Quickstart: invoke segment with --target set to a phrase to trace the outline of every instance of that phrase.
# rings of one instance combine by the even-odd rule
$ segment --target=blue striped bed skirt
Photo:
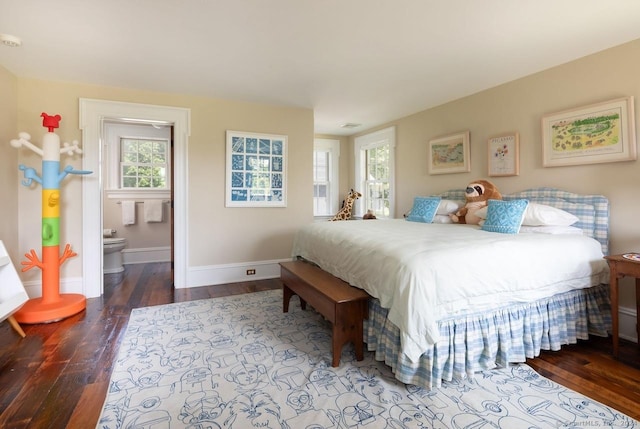
[[[562,345],[576,343],[578,339],[587,340],[589,335],[607,336],[611,328],[611,310],[608,285],[601,285],[587,289],[571,291],[531,303],[517,303],[494,310],[439,321],[440,341],[424,352],[418,362],[412,362],[400,352],[400,338],[399,329],[387,319],[388,310],[381,307],[377,298],[369,301],[369,319],[365,320],[364,335],[368,350],[375,352],[375,358],[390,366],[396,378],[404,383],[419,386],[430,390],[441,386],[442,381],[471,377],[478,371],[502,367],[538,356],[541,350],[559,350]]]

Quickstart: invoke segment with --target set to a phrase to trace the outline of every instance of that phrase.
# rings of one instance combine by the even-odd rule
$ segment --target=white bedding
[[[413,361],[417,360],[424,349],[438,341],[438,320],[497,307],[499,303],[530,302],[574,289],[589,287],[608,282],[608,268],[598,241],[583,235],[502,234],[483,231],[476,225],[442,224],[430,224],[395,219],[385,220],[333,222],[319,222],[308,225],[297,233],[294,241],[292,257],[300,256],[317,264],[323,269],[378,298],[382,306],[389,309],[388,319],[399,328],[401,333],[402,352]]]

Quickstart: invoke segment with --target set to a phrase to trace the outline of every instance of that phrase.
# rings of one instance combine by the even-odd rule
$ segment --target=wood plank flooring
[[[105,294],[101,297],[87,300],[87,309],[81,313],[56,323],[22,326],[28,337],[21,339],[8,322],[0,324],[0,428],[95,428],[106,395],[112,367],[132,308],[224,296],[282,287],[278,279],[174,290],[169,277],[169,267],[167,263],[127,265],[124,280],[117,279],[105,285]],[[611,339],[597,339],[566,346],[559,352],[543,352],[541,356],[527,362],[542,375],[604,403],[640,420],[640,347],[634,343],[621,341],[619,360],[610,355]]]

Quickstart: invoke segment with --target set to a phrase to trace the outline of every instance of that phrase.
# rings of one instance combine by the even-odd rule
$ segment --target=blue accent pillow
[[[525,211],[528,205],[528,200],[522,199],[516,200],[488,200],[487,216],[485,221],[481,228],[482,230],[507,234],[518,234],[524,217]]]
[[[434,217],[441,200],[441,197],[415,197],[412,209],[406,219],[409,221],[417,222],[430,223],[433,221]]]

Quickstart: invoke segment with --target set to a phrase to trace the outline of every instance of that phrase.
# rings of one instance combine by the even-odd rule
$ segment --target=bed
[[[543,228],[524,228],[518,234],[504,234],[486,231],[478,225],[468,225],[413,222],[402,219],[312,223],[298,231],[294,240],[292,256],[312,263],[370,294],[369,317],[365,322],[365,342],[376,358],[390,366],[399,381],[429,389],[439,387],[443,381],[471,377],[478,371],[504,366],[538,356],[541,350],[559,350],[562,345],[574,343],[591,335],[606,336],[610,330],[611,318],[608,290],[609,271],[603,256],[608,253],[609,200],[599,195],[580,195],[552,188],[537,188],[502,196],[505,201],[527,200],[530,206],[553,207],[576,217],[577,221],[569,227],[552,233]],[[464,202],[464,190],[451,190],[437,196],[442,200]]]

